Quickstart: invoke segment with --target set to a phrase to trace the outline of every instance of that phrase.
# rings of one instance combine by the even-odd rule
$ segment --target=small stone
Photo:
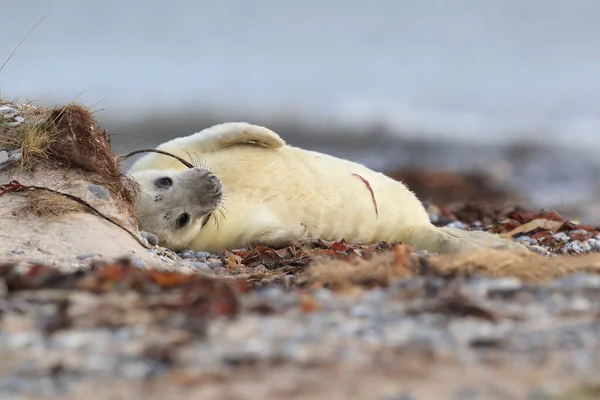
[[[487,290],[489,294],[499,294],[510,293],[518,290],[522,288],[522,283],[520,279],[508,277],[509,278],[503,278],[491,279],[487,280]]]
[[[463,230],[467,229],[467,225],[460,221],[454,221],[445,225],[447,226],[445,227],[455,228]]]
[[[140,232],[140,233],[143,238],[145,238],[148,244],[153,246],[157,246],[159,241],[157,236],[154,234],[149,232],[143,231]]]
[[[8,159],[3,162],[0,162],[0,170],[6,169],[7,168],[20,162],[22,158],[21,150],[19,149],[8,152]],[[13,193],[16,194],[20,194],[18,193]]]
[[[8,152],[3,150],[4,151],[0,151],[0,163],[2,163],[8,160],[9,156],[8,157]]]
[[[147,239],[145,237],[141,237],[141,241],[143,245],[149,247],[149,243]]]
[[[183,258],[181,259],[186,259],[195,258],[195,253],[193,250],[189,249],[184,249],[186,250],[182,250],[179,254],[179,257]]]
[[[84,260],[90,258],[91,258],[97,255],[98,254],[90,253],[88,254],[84,254],[78,255],[75,257],[79,260]]]
[[[224,265],[222,261],[213,261],[206,264],[211,268],[209,269],[216,269],[223,268]]]
[[[570,237],[566,234],[564,232],[560,232],[553,235],[552,235],[555,240],[565,242],[570,240]]]
[[[529,247],[529,251],[530,250],[541,255],[542,255],[546,256],[551,254],[549,251],[541,246],[537,245],[532,245]]]
[[[578,240],[574,240],[565,244],[561,250],[562,254],[574,253],[579,254],[591,251],[591,246],[585,241],[583,242]]]
[[[146,269],[147,267],[144,261],[140,258],[134,257],[136,258],[132,258],[131,261],[135,266],[139,268]]]
[[[204,259],[204,261],[212,255],[208,252],[195,252],[195,258],[199,260],[199,261],[203,261],[202,259]]]
[[[593,238],[589,239],[588,238],[588,243],[590,244],[592,252],[593,251],[600,251],[600,240]]]
[[[211,269],[210,267],[207,263],[201,262],[190,262],[189,265],[196,270],[204,272],[208,272],[212,270]]]
[[[439,220],[439,215],[435,214],[429,214],[429,218],[432,224],[433,222],[434,224],[438,222]]]
[[[592,246],[589,244],[587,240],[583,241],[580,241],[580,245],[584,253],[585,252],[590,252],[592,250]]]
[[[109,200],[110,198],[109,194],[106,188],[103,186],[93,184],[89,184],[87,188],[90,193],[91,193],[98,198],[102,200]]]
[[[22,250],[14,249],[16,250],[12,250],[11,253],[17,255],[25,254],[24,253],[24,251]]]
[[[538,243],[538,241],[537,240],[526,235],[524,235],[519,237],[515,240],[518,242],[523,243],[530,245],[537,245]]]
[[[3,119],[12,119],[16,117],[19,113],[18,112],[15,108],[4,105],[0,107],[0,117]]]
[[[568,232],[568,235],[586,235],[586,237],[589,233],[589,232],[583,229],[575,229],[577,230],[572,230]]]
[[[21,116],[17,116],[13,118],[11,122],[6,122],[3,124],[9,127],[15,127],[19,125],[25,121],[25,119]]]

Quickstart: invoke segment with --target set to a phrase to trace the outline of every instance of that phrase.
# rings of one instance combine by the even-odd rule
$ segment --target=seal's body
[[[162,144],[158,148],[193,162],[198,161],[220,178],[225,198],[223,214],[214,213],[215,222],[205,224],[192,239],[189,234],[181,235],[175,230],[163,230],[157,234],[165,246],[176,249],[187,248],[212,252],[262,244],[277,248],[305,239],[342,240],[357,243],[393,242],[400,241],[431,252],[446,253],[483,247],[526,249],[520,245],[485,232],[470,232],[449,228],[438,228],[432,225],[422,204],[404,184],[357,163],[287,145],[275,132],[263,127],[242,123],[226,123],[217,125],[187,137],[177,138]],[[141,158],[131,167],[130,174],[146,188],[148,174],[174,176],[187,170],[185,166],[171,157],[152,153]],[[136,206],[138,217],[147,206],[143,198]],[[144,220],[140,218],[141,229],[145,229]]]

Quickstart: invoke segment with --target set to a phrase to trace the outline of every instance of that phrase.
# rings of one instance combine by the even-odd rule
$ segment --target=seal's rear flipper
[[[417,248],[440,254],[446,254],[467,251],[487,249],[494,250],[506,250],[518,252],[529,252],[529,250],[522,244],[503,238],[499,235],[481,231],[468,231],[455,228],[445,227],[439,228],[432,225],[425,226],[414,231],[408,244]]]
[[[184,144],[187,151],[200,153],[213,152],[237,144],[254,144],[276,149],[283,147],[286,143],[278,134],[265,127],[242,122],[229,122],[212,126],[185,138],[175,139],[183,143],[176,143],[179,145]]]

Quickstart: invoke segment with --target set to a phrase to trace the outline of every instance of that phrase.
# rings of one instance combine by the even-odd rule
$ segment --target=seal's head
[[[142,230],[154,233],[159,239],[161,245],[175,250],[180,250],[193,240],[220,204],[223,198],[222,185],[220,179],[210,171],[203,168],[196,167],[181,172],[173,170],[145,170],[131,175],[139,185],[139,193],[135,206],[135,212]]]

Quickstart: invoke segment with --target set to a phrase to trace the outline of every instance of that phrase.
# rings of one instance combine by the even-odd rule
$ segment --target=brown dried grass
[[[396,246],[393,251],[377,255],[367,260],[358,256],[350,261],[334,259],[322,259],[311,264],[304,279],[309,285],[326,286],[335,290],[346,290],[356,286],[366,287],[387,286],[395,279],[413,277],[419,273],[419,261],[417,257],[411,254],[412,248],[402,245]]]
[[[413,277],[428,271],[443,276],[481,276],[495,278],[514,277],[528,283],[544,283],[576,273],[591,273],[600,274],[600,254],[571,255],[547,257],[534,253],[518,253],[489,250],[419,258],[406,246],[399,246],[393,251],[376,256],[368,260],[358,259],[351,262],[327,259],[313,263],[308,269],[305,281],[311,285],[326,286],[340,290],[355,286],[387,286],[393,279]]]
[[[17,211],[23,215],[29,215],[34,214],[35,216],[44,218],[61,216],[70,213],[76,213],[85,212],[87,209],[80,204],[66,197],[52,193],[37,191],[30,191],[27,196],[27,200],[23,206]]]
[[[49,145],[54,140],[55,132],[42,125],[34,125],[24,124],[16,129],[9,136],[8,134],[0,135],[0,147],[7,149],[21,149],[21,162],[18,166],[24,169],[32,169],[40,163],[49,159]]]
[[[19,111],[26,121],[17,127],[0,126],[0,147],[8,150],[21,149],[22,161],[14,167],[33,171],[36,167],[58,168],[77,168],[89,172],[89,180],[93,183],[106,186],[130,216],[134,216],[133,205],[136,194],[136,186],[133,180],[120,171],[120,157],[112,151],[109,134],[97,125],[90,110],[78,104],[70,104],[50,110],[29,105],[19,106]]]
[[[48,120],[56,129],[56,139],[50,143],[49,149],[56,159],[64,163],[69,167],[77,167],[94,173],[102,177],[98,183],[106,186],[116,197],[124,200],[126,204],[130,206],[130,214],[133,215],[132,205],[136,195],[136,187],[133,180],[120,171],[120,157],[114,153],[111,147],[110,136],[107,131],[100,128],[95,121],[90,110],[80,105],[72,104],[63,107],[54,109],[50,113]]]

